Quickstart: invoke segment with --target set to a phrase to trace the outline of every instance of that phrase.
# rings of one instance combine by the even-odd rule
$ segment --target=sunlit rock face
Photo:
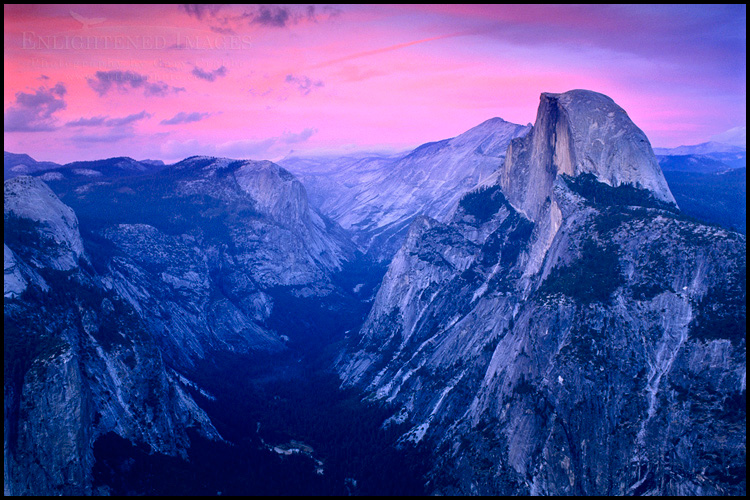
[[[643,134],[608,97],[584,90],[563,94],[543,94],[536,123],[528,136],[512,141],[503,170],[460,200],[448,220],[416,219],[389,269],[363,328],[337,366],[345,385],[363,388],[370,398],[395,405],[390,421],[415,423],[401,439],[432,444],[439,458],[428,485],[435,494],[743,494],[745,487],[746,237],[681,217]]]
[[[650,191],[655,198],[666,203],[675,203],[646,136],[630,119],[626,112],[605,95],[585,90],[575,90],[560,94],[544,93],[541,98],[533,133],[511,142],[501,180],[503,191],[512,205],[532,220],[536,220],[546,198],[552,195],[552,184],[557,176],[564,174],[574,177],[586,173],[592,174],[598,181],[616,187],[625,184]]]

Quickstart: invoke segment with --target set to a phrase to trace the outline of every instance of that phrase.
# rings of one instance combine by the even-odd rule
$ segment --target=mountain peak
[[[552,183],[559,174],[575,176],[586,173],[591,174],[600,182],[616,187],[625,184],[650,191],[655,199],[668,203],[674,203],[674,199],[669,189],[646,136],[630,119],[626,112],[608,96],[588,90],[577,89],[562,93],[541,93],[537,118],[532,130],[526,137],[514,140],[509,148],[505,168],[501,177],[501,184],[510,202],[533,220],[552,191]]]
[[[450,144],[455,148],[469,148],[484,156],[501,157],[505,155],[508,143],[512,138],[524,135],[531,127],[511,123],[499,117],[494,117],[485,121],[454,138],[449,140]]]
[[[654,148],[655,154],[666,156],[701,155],[717,153],[731,153],[744,154],[747,149],[738,146],[712,141],[692,145],[684,145],[674,148]]]
[[[557,99],[566,104],[567,105],[574,103],[579,104],[601,103],[603,105],[620,107],[616,105],[613,99],[606,95],[594,91],[583,89],[575,89],[562,93],[543,92],[540,98],[541,100],[548,99]]]

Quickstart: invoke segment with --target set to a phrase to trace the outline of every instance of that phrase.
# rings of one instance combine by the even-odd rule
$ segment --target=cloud
[[[128,125],[134,122],[142,120],[151,117],[152,115],[148,113],[144,111],[136,114],[132,114],[122,118],[114,118],[106,121],[104,126],[112,127],[116,127]]]
[[[739,127],[734,127],[722,133],[712,136],[710,140],[718,142],[742,147],[746,147],[746,126],[737,126]]]
[[[256,12],[251,18],[251,23],[266,26],[277,27],[282,28],[286,26],[292,16],[289,9],[273,5],[271,6],[260,5]]]
[[[15,101],[4,114],[4,132],[27,132],[50,131],[55,129],[57,119],[53,115],[67,106],[64,97],[67,91],[63,83],[57,83],[54,87],[50,88],[43,86],[38,88],[34,93],[17,92]]]
[[[319,80],[315,81],[304,75],[296,76],[291,74],[287,74],[285,78],[285,82],[290,84],[296,87],[299,92],[303,95],[307,95],[316,87],[323,87],[324,83]]]
[[[79,147],[84,147],[91,144],[102,144],[119,142],[125,139],[133,139],[136,135],[133,124],[140,121],[154,116],[144,110],[138,113],[132,114],[122,117],[111,118],[108,116],[97,116],[89,118],[82,118],[66,123],[66,127],[87,128],[91,128],[100,127],[98,133],[90,134],[77,134],[69,138],[70,142]]]
[[[232,28],[228,27],[209,26],[210,30],[213,32],[224,35],[229,35],[236,34],[236,33]]]
[[[195,66],[191,73],[198,78],[211,82],[215,81],[217,77],[222,77],[226,76],[227,72],[226,66],[222,66],[212,71],[207,72]]]
[[[70,138],[72,142],[80,147],[90,144],[105,143],[114,143],[125,139],[129,139],[135,136],[134,130],[127,128],[129,129],[114,129],[111,133],[99,135],[77,135]]]
[[[288,6],[272,5],[260,5],[248,8],[238,5],[224,5],[195,4],[191,5],[181,5],[179,8],[190,16],[200,21],[206,22],[212,31],[223,34],[231,34],[248,25],[275,28],[287,28],[302,22],[319,22],[328,20],[341,14],[342,10],[329,6],[317,7],[312,5],[304,7],[297,5]]]
[[[178,7],[192,17],[194,17],[199,20],[209,17],[215,17],[224,6],[220,4],[180,4]]]
[[[193,113],[179,112],[173,117],[167,120],[162,120],[160,123],[163,125],[173,125],[189,123],[200,121],[210,116],[210,113],[192,112]]]
[[[244,140],[232,141],[218,145],[216,148],[216,153],[222,156],[233,158],[258,158],[269,154],[271,147],[275,145],[278,139],[274,137],[262,140]]]
[[[96,116],[98,117],[84,118],[80,118],[76,120],[66,123],[65,126],[72,127],[87,127],[102,126],[108,117],[106,116]]]
[[[162,142],[161,153],[165,158],[180,159],[195,155],[203,155],[239,158],[265,159],[284,156],[290,152],[289,144],[297,144],[308,140],[318,130],[313,128],[304,128],[299,134],[286,131],[279,136],[270,137],[265,139],[245,139],[216,144],[203,143],[195,139],[185,141],[169,140]]]
[[[170,93],[177,93],[186,89],[173,87],[163,82],[148,82],[148,75],[144,75],[131,71],[111,70],[109,71],[97,71],[94,78],[86,78],[89,85],[101,98],[111,90],[116,88],[119,92],[128,92],[129,89],[143,89],[145,96],[156,96],[163,97]]]
[[[107,127],[122,127],[153,116],[145,111],[136,114],[132,114],[121,118],[110,118],[107,116],[99,116],[88,118],[80,118],[77,120],[65,123],[65,126],[72,127],[96,127],[100,126]]]
[[[281,142],[288,144],[291,144],[303,142],[307,140],[314,134],[318,131],[314,128],[305,128],[302,132],[298,133],[293,133],[286,131],[282,134],[280,138]]]
[[[316,6],[310,5],[303,9],[299,8],[282,7],[277,5],[260,5],[253,11],[244,11],[243,16],[248,18],[251,24],[255,24],[277,28],[284,28],[304,21],[316,22],[328,20],[341,14],[341,10],[328,6],[324,6],[316,11]]]

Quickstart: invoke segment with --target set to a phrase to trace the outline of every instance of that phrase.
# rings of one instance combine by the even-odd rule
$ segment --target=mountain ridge
[[[154,462],[128,447],[146,445],[151,452],[186,458],[194,434],[220,442],[225,429],[244,446],[257,446],[275,458],[260,433],[261,407],[278,417],[290,406],[277,382],[307,376],[316,364],[332,358],[343,385],[384,406],[370,414],[378,434],[358,436],[366,444],[394,436],[404,448],[430,447],[434,461],[425,478],[427,492],[443,494],[740,494],[744,493],[746,239],[741,234],[696,222],[680,211],[645,135],[612,99],[596,92],[578,90],[542,94],[535,124],[524,128],[494,117],[452,139],[429,143],[399,155],[367,155],[286,163],[194,156],[166,166],[123,158],[106,159],[5,181],[6,493],[107,493],[107,487],[92,487],[92,463],[114,477]],[[314,412],[313,435],[340,421],[316,406]],[[327,207],[349,226],[345,228],[316,208],[336,189]],[[359,491],[345,472],[334,491]],[[292,172],[305,167],[314,193]],[[318,486],[331,479],[309,469]],[[195,477],[201,489],[218,478]],[[249,427],[244,414],[260,420]]]
[[[742,407],[726,401],[724,394],[741,401],[745,393],[745,239],[742,235],[690,221],[678,212],[648,143],[624,114],[620,122],[632,130],[604,129],[615,139],[628,141],[614,164],[598,165],[599,152],[587,157],[591,144],[576,144],[581,137],[603,133],[596,118],[613,112],[611,99],[576,91],[564,94],[543,94],[533,131],[510,144],[505,167],[495,181],[465,195],[446,222],[422,217],[413,222],[406,241],[393,259],[362,330],[337,361],[343,386],[360,388],[370,399],[395,406],[389,421],[411,420],[413,427],[400,438],[405,442],[434,441],[439,462],[428,476],[432,494],[718,494],[742,491],[744,424]],[[728,457],[731,472],[696,481],[699,467],[712,467],[714,453]],[[687,432],[734,436],[732,442],[685,438]],[[685,404],[687,391],[694,391],[701,403]],[[692,413],[721,415],[707,424]],[[721,352],[722,363],[712,364],[710,352]],[[729,301],[721,290],[732,290]],[[630,162],[645,157],[643,165]]]
[[[453,138],[424,144],[406,153],[390,156],[343,157],[335,161],[336,170],[332,171],[323,164],[316,169],[317,162],[303,158],[287,158],[279,162],[300,177],[303,183],[309,188],[321,211],[355,234],[354,239],[364,252],[371,252],[379,261],[388,260],[401,244],[412,219],[421,214],[439,218],[445,217],[463,193],[485,179],[500,167],[508,144],[511,139],[527,132],[530,127],[510,123],[500,118],[492,118]]]

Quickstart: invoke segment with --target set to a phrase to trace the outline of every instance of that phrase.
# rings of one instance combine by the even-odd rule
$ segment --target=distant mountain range
[[[741,148],[715,143],[705,143],[695,146],[684,146],[670,150],[654,149],[663,153],[656,157],[673,194],[682,211],[686,214],[701,220],[719,225],[746,234],[746,151]]]
[[[170,165],[121,157],[59,165],[5,152],[4,196],[4,454],[6,495],[37,494],[259,493],[557,495],[744,494],[746,458],[746,241],[744,232],[745,154],[704,145],[686,153],[655,156],[646,136],[611,98],[588,90],[542,94],[534,126],[516,125],[495,117],[454,138],[425,144],[405,154],[285,159],[280,163],[197,156]]]
[[[716,153],[746,153],[746,148],[710,141],[701,144],[685,146],[681,146],[674,148],[653,148],[654,154],[664,156],[704,155]]]
[[[355,241],[362,250],[380,260],[389,260],[403,242],[410,223],[420,214],[440,218],[447,215],[464,192],[487,178],[501,166],[510,141],[527,133],[531,127],[514,124],[494,117],[454,138],[425,144],[405,154],[391,156],[351,155],[333,159],[323,158],[289,157],[278,162],[298,176],[311,194],[311,198],[321,210],[344,228],[353,232]]]
[[[27,175],[32,173],[57,168],[61,166],[53,162],[38,162],[26,154],[16,154],[4,151],[4,179],[8,179],[20,175]]]
[[[126,157],[119,157],[100,160],[73,162],[63,165],[52,162],[38,162],[26,154],[16,154],[4,151],[4,179],[9,179],[22,175],[45,175],[43,180],[57,180],[67,178],[80,178],[104,176],[108,177],[134,175],[152,171],[156,171],[164,166],[164,162],[157,160],[147,160],[139,161]]]

